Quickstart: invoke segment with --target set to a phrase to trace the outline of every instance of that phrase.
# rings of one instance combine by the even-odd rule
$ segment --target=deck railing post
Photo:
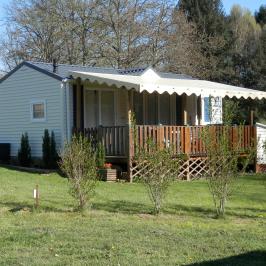
[[[184,134],[184,148],[185,154],[189,155],[191,150],[191,140],[190,133],[190,129],[189,127],[185,127]]]
[[[132,159],[134,156],[134,146],[132,132],[132,128],[130,124],[127,127],[127,134],[128,138],[127,145],[127,151],[128,161],[127,165],[128,169],[127,168],[128,175],[128,179],[131,184],[133,182],[132,173]]]

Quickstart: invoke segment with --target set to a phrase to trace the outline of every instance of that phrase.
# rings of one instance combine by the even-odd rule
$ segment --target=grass
[[[0,168],[0,265],[265,265],[266,257],[266,192],[265,177],[261,175],[248,175],[240,179],[241,188],[235,195],[228,204],[226,219],[218,220],[214,218],[215,214],[206,181],[184,182],[176,182],[171,188],[164,207],[162,214],[157,217],[151,216],[152,206],[142,184],[114,183],[99,183],[91,208],[88,212],[81,214],[73,211],[74,202],[68,193],[67,180],[55,174],[43,175],[33,174]],[[39,183],[41,199],[39,210],[33,210],[32,190]]]

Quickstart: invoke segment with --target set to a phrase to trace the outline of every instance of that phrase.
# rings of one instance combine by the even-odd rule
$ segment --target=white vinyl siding
[[[257,134],[257,163],[260,164],[266,164],[266,155],[265,148],[266,140],[266,125],[258,123],[256,124]]]
[[[42,138],[44,129],[53,130],[55,134],[57,145],[60,146],[61,142],[61,136],[62,116],[61,107],[63,103],[60,98],[60,86],[61,82],[55,79],[26,66],[23,66],[0,84],[0,143],[11,143],[11,156],[16,156],[20,145],[20,140],[22,133],[27,132],[28,134],[33,157],[42,157]],[[31,118],[30,110],[31,100],[33,99],[38,99],[45,100],[46,110],[46,119],[37,123],[34,123]]]

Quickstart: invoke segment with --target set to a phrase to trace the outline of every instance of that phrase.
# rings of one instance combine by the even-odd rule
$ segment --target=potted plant
[[[101,169],[99,169],[100,175],[102,180],[107,181],[116,181],[117,177],[117,171],[116,169],[112,169],[112,164],[110,163],[105,163],[103,168]]]

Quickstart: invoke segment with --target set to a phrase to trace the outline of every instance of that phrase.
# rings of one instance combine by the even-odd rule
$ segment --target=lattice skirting
[[[176,178],[178,179],[182,179],[191,180],[198,179],[206,176],[208,172],[207,158],[205,157],[192,157],[187,159],[183,160],[176,158],[172,160],[179,160],[179,171],[177,170],[176,174]],[[137,162],[133,160],[130,169],[132,181],[140,178],[142,174],[146,167],[148,167],[147,163],[143,162]]]

